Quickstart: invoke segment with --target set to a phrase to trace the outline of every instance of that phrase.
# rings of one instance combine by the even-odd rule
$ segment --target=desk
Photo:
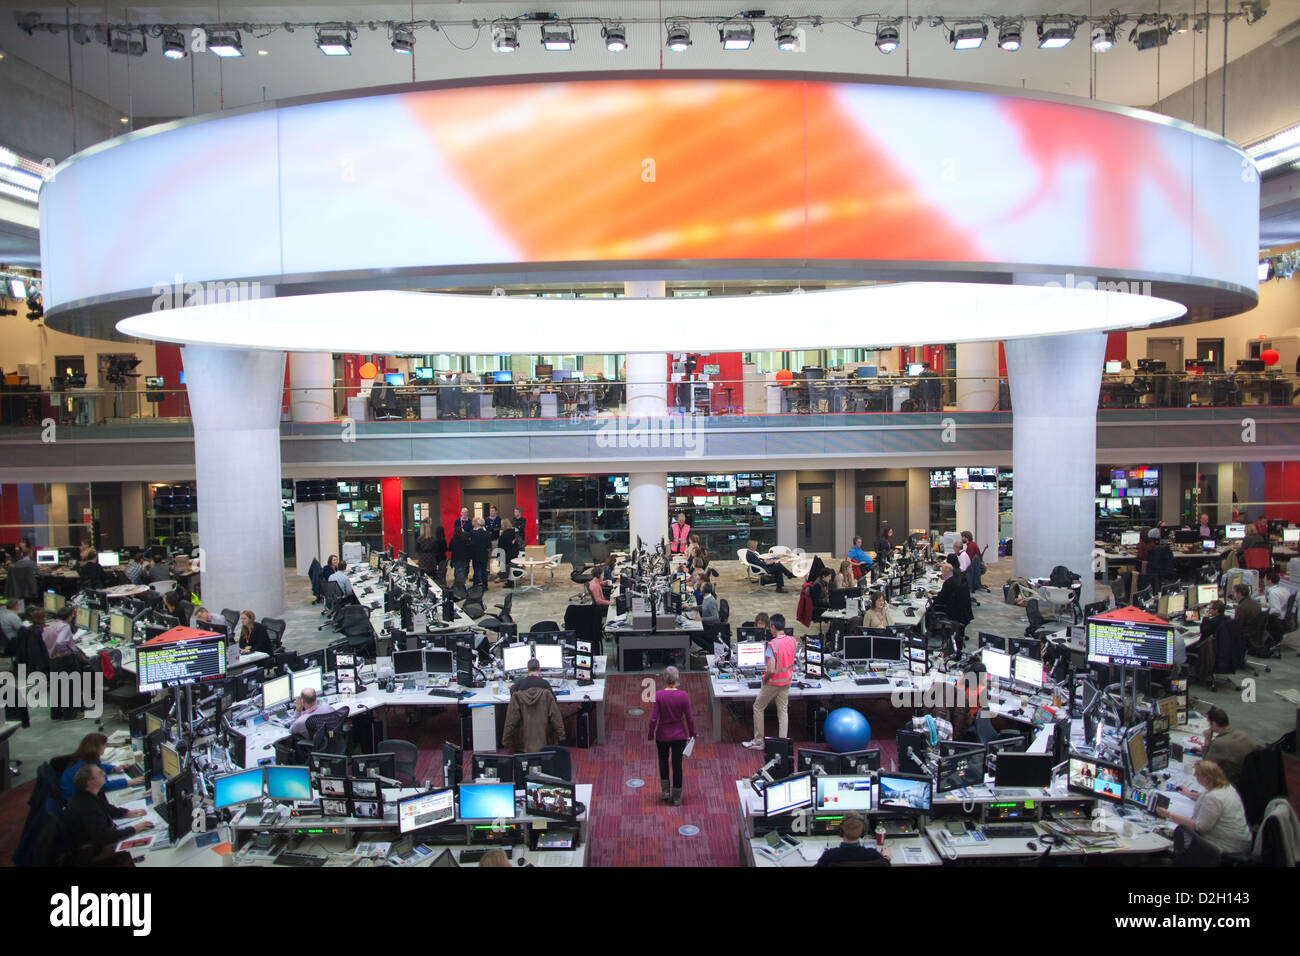
[[[684,655],[686,669],[690,667],[691,634],[703,634],[704,627],[702,622],[696,618],[672,616],[673,627],[657,626],[653,633],[632,628],[625,623],[623,618],[616,613],[616,603],[612,599],[607,611],[604,633],[615,638],[618,649],[619,671],[625,671],[625,652],[629,650],[637,651],[654,650],[681,650]],[[662,620],[666,624],[669,619],[666,615]],[[617,586],[612,593],[617,594]]]

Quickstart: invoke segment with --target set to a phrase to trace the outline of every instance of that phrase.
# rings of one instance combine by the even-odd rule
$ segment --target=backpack
[[[1056,587],[1068,588],[1072,585],[1073,581],[1078,579],[1078,575],[1073,574],[1064,565],[1058,565],[1053,568],[1049,577],[1049,582],[1051,586]]]
[[[728,624],[730,612],[729,602],[724,598],[718,598],[718,612],[719,622],[723,624]]]

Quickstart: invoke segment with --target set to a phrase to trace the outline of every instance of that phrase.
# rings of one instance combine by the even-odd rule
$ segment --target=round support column
[[[1014,574],[1029,578],[1046,577],[1055,565],[1064,565],[1082,577],[1081,604],[1093,601],[1094,584],[1092,558],[1095,536],[1095,492],[1097,403],[1107,337],[1099,332],[1070,335],[1014,339],[1005,343],[1013,410],[1014,528]]]
[[[627,417],[632,418],[661,417],[667,415],[667,390],[668,362],[666,353],[630,353],[626,358],[627,398]],[[662,281],[625,282],[625,296],[629,298],[664,298],[666,293],[666,283]]]
[[[327,352],[315,353],[302,353],[297,352],[289,354],[290,403],[293,422],[327,422],[334,420],[334,367],[332,354]]]
[[[185,345],[182,353],[194,431],[200,544],[203,555],[201,590],[206,607],[250,609],[259,617],[279,615],[284,609],[284,565],[282,532],[279,417],[284,379],[284,352],[241,350]]]
[[[666,480],[667,472],[631,472],[629,476],[629,547],[635,549],[638,536],[645,545],[651,547],[668,538],[668,500]]]

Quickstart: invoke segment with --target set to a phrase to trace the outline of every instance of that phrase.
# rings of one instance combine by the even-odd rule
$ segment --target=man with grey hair
[[[145,810],[129,810],[109,804],[101,792],[106,782],[106,774],[97,764],[87,764],[74,774],[72,795],[62,818],[67,845],[74,848],[88,846],[91,859],[98,857],[118,842],[142,831],[152,829],[154,824],[145,819],[123,827],[117,827],[113,820],[143,817]]]

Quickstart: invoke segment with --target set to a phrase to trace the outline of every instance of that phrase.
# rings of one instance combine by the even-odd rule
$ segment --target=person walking
[[[688,741],[696,734],[689,695],[678,687],[680,677],[677,667],[668,666],[663,674],[664,688],[656,693],[650,716],[648,738],[655,741],[657,748],[661,789],[660,800],[671,800],[674,806],[682,805],[683,777],[683,754]]]

